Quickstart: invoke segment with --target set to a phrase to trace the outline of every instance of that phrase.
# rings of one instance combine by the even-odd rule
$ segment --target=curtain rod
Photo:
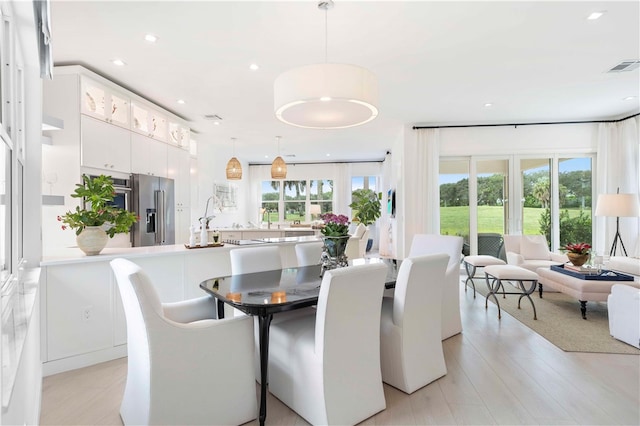
[[[379,160],[368,160],[346,161],[337,161],[315,162],[302,162],[294,163],[286,162],[287,166],[291,165],[295,166],[296,165],[314,165],[318,164],[322,165],[329,164],[343,164],[366,163],[382,163],[386,160],[383,159]],[[269,166],[273,163],[249,163],[248,166]]]
[[[583,121],[548,122],[526,123],[498,124],[486,124],[464,125],[455,125],[433,126],[413,126],[413,130],[422,129],[430,129],[453,128],[485,127],[503,127],[507,126],[509,127],[513,126],[513,127],[533,125],[575,124],[604,123],[615,123],[629,119],[640,115],[640,113],[636,113],[627,117],[616,120]]]

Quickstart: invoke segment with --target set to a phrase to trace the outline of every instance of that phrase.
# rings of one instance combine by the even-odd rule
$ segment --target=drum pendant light
[[[325,62],[294,68],[279,75],[274,82],[274,109],[277,118],[283,122],[297,127],[317,129],[338,129],[356,126],[369,122],[377,117],[378,88],[376,75],[361,66],[338,63],[328,63],[328,49],[327,10],[333,6],[333,0],[321,0],[317,7],[325,12]]]
[[[280,155],[280,136],[276,137],[278,144],[278,156],[274,160],[271,167],[271,175],[272,179],[285,179],[287,174],[287,166],[285,162]]]
[[[242,167],[240,162],[235,156],[235,138],[231,138],[233,145],[233,156],[228,162],[226,168],[226,178],[229,180],[241,180],[242,176]]]

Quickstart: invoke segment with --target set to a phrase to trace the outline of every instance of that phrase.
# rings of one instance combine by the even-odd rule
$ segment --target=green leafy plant
[[[114,199],[115,193],[112,178],[102,175],[92,178],[82,175],[83,184],[76,184],[76,188],[70,197],[83,199],[85,208],[76,207],[75,211],[69,211],[62,216],[56,218],[63,223],[62,230],[69,228],[74,229],[77,236],[88,226],[102,226],[106,224],[108,228],[104,230],[111,238],[117,233],[126,233],[138,219],[134,213],[115,207],[110,204]]]
[[[377,194],[372,189],[357,189],[352,192],[352,202],[349,206],[354,212],[354,218],[364,225],[367,226],[375,222],[381,216],[381,203]]]
[[[339,237],[348,236],[348,229],[349,221],[347,216],[343,215],[336,215],[331,213],[327,213],[320,216],[324,222],[324,226],[321,230],[322,234],[329,237]]]

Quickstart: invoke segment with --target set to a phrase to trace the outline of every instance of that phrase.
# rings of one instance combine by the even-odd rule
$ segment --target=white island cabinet
[[[200,282],[212,277],[230,275],[231,271],[229,250],[255,246],[238,246],[226,244],[222,247],[188,249],[181,245],[128,248],[106,248],[99,256],[85,256],[77,249],[67,249],[55,257],[45,258],[41,264],[42,270],[40,300],[42,324],[41,340],[43,371],[45,376],[126,356],[126,323],[116,281],[109,264],[111,260],[119,257],[126,258],[140,265],[149,276],[162,302],[174,302],[207,295],[199,286]],[[296,267],[295,244],[317,241],[316,237],[302,237],[296,241],[276,244],[280,249],[284,267]]]

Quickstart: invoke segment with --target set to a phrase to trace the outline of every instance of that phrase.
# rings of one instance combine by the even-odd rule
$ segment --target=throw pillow
[[[525,259],[529,260],[533,259],[540,260],[549,260],[550,258],[549,250],[546,241],[536,239],[532,239],[526,236],[523,236],[520,245],[520,253],[523,257]]]

